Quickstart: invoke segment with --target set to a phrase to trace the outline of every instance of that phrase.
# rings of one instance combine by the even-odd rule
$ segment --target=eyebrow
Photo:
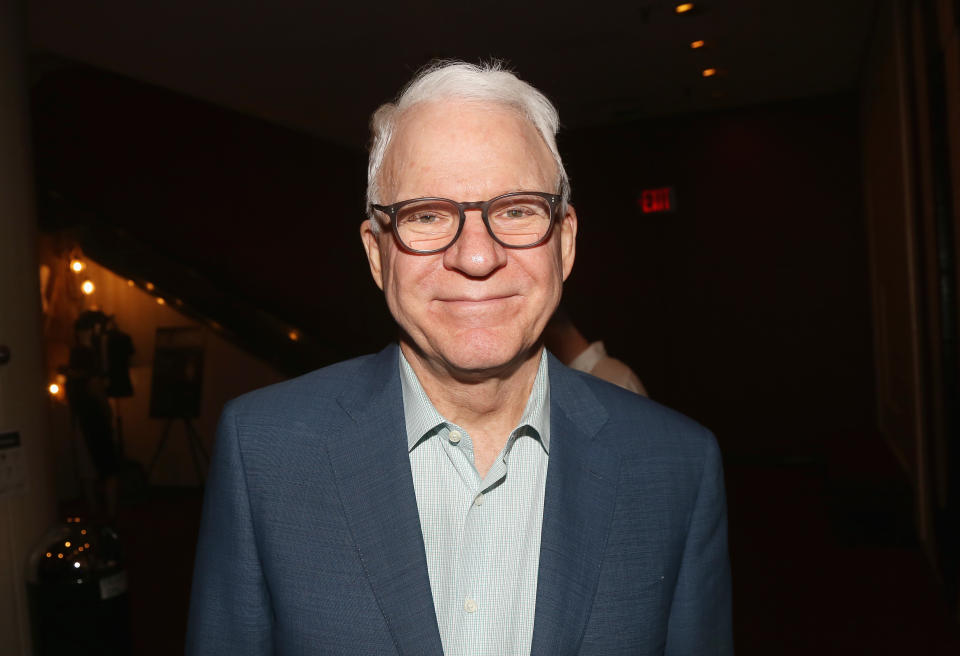
[[[439,194],[426,194],[418,196],[411,196],[399,199],[397,202],[420,198],[443,198],[463,202],[472,202],[477,201],[481,202],[507,194],[511,193],[537,191],[537,192],[556,193],[555,191],[548,191],[532,187],[512,187],[506,190],[500,191],[486,198],[463,200]]]

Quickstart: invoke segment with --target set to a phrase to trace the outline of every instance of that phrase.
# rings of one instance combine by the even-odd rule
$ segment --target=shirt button
[[[461,440],[462,436],[459,431],[454,430],[449,432],[448,437],[449,441],[453,444],[458,444]]]
[[[476,497],[474,502],[476,506],[482,506],[484,502],[484,497],[483,493],[478,493]]]
[[[466,598],[464,605],[464,610],[469,613],[475,613],[478,607],[476,602],[470,598]]]

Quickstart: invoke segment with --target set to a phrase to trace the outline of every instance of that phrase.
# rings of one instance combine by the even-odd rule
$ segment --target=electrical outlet
[[[0,432],[0,497],[23,492],[25,479],[23,456],[19,432]]]

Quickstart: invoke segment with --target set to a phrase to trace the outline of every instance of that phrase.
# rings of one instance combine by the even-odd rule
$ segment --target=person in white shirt
[[[629,366],[620,360],[609,356],[602,341],[588,342],[574,324],[565,310],[561,306],[554,314],[544,333],[544,337],[547,348],[565,364],[572,368],[592,375],[644,396],[649,396],[642,382]]]

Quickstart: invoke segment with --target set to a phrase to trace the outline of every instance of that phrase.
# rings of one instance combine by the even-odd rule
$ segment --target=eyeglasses
[[[540,245],[549,238],[562,196],[541,192],[522,191],[504,194],[487,201],[459,202],[444,198],[429,197],[406,200],[387,206],[372,204],[372,208],[389,216],[394,235],[405,249],[415,254],[433,254],[449,248],[460,237],[468,210],[480,210],[482,219],[490,236],[500,245],[507,248],[530,248]]]

